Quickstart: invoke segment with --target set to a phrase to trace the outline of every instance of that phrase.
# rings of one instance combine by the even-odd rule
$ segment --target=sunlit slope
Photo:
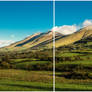
[[[9,48],[16,47],[20,47],[28,43],[28,42],[32,42],[34,40],[38,37],[42,35],[41,33],[37,33],[28,37],[23,40],[19,41],[8,46],[6,47]]]
[[[35,49],[39,48],[37,49],[44,48],[42,49],[47,48],[52,48],[53,46],[53,34],[50,30],[49,32],[43,33],[37,33],[28,37],[21,41],[14,43],[9,46],[8,46],[4,48],[11,49],[15,49],[13,50],[21,49],[25,48],[23,49],[29,49],[27,48],[31,49]],[[92,36],[92,26],[88,26],[84,28],[83,28],[76,32],[70,35],[65,35],[59,34],[59,33],[55,35],[56,37],[54,38],[56,38],[55,42],[55,46],[58,47],[71,44],[76,42],[82,39]]]
[[[92,36],[92,26],[87,26],[89,27],[86,27],[77,32],[67,36],[63,37],[59,39],[60,38],[57,39],[56,37],[56,45],[55,43],[56,47],[58,47],[66,45],[71,44],[77,41],[85,38],[89,36]]]
[[[32,48],[36,47],[34,48],[41,47],[46,47],[44,46],[48,47],[48,45],[46,45],[52,41],[52,32],[48,31],[50,32],[44,33],[37,33],[24,39],[24,40],[14,43],[4,48],[13,49],[17,49],[26,48],[24,49],[28,48]]]
[[[44,47],[45,46],[52,41],[52,32],[48,32],[46,33],[40,37],[39,37],[32,42],[33,43],[28,43],[23,46],[25,47],[29,47],[33,48],[36,47],[34,48],[39,47],[41,47],[39,46]]]

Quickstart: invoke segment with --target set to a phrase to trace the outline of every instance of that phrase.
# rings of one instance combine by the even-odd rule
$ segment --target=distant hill
[[[17,48],[17,50],[22,49],[46,49],[54,47],[53,46],[53,39],[52,41],[53,37],[53,32],[51,31],[44,33],[37,33],[28,37],[23,40],[19,41],[3,48],[8,49],[16,50]],[[56,39],[55,44],[56,48],[61,47],[66,45],[66,46],[70,44],[78,44],[79,41],[81,45],[82,44],[81,39],[83,42],[83,39],[90,38],[92,37],[92,26],[88,26],[84,28],[83,28],[76,32],[72,34],[68,35],[63,35],[57,32],[55,34],[55,41]]]
[[[41,48],[44,44],[44,46],[50,42],[52,41],[52,32],[50,31],[46,33],[37,33],[32,35],[28,37],[23,40],[17,42],[5,47],[5,48],[10,49],[24,49],[22,48],[26,49],[31,48],[29,49],[37,48],[41,46]],[[44,47],[43,46],[43,48],[44,48]]]
[[[71,44],[83,39],[88,38],[86,37],[91,37],[92,35],[92,26],[88,26],[84,28],[83,28],[76,32],[70,35],[64,36],[60,38],[56,38],[56,47],[58,47]]]

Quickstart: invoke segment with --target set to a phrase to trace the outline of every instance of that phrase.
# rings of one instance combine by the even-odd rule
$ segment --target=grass
[[[77,83],[78,84],[74,83],[56,83],[56,91],[92,91],[92,83],[83,84]]]
[[[36,59],[32,58],[27,58],[23,59],[11,59],[11,62],[10,63],[15,66],[13,67],[17,69],[0,69],[0,91],[52,91],[53,89],[53,78],[52,74],[53,75],[51,71],[47,71],[43,70],[44,71],[39,71],[40,67],[43,68],[40,66],[43,66],[47,64],[47,66],[50,61],[40,61]],[[31,68],[34,69],[36,68],[37,71],[32,71]],[[46,65],[45,68],[47,69]]]
[[[92,49],[86,50],[88,49],[83,49],[85,50],[76,50],[71,52],[67,50],[68,51],[64,52],[66,51],[58,52],[57,57],[65,57],[74,58],[74,56],[78,57],[77,56],[81,58],[79,60],[69,61],[70,60],[60,61],[56,62],[56,91],[92,91],[92,77],[91,79],[92,75]],[[89,75],[86,75],[87,74]]]
[[[86,80],[82,79],[69,79],[62,77],[58,77],[57,75],[61,75],[63,73],[59,72],[56,72],[56,87],[56,91],[92,91],[92,80],[90,79],[84,79]]]
[[[52,84],[45,83],[35,82],[31,82],[21,81],[7,80],[0,80],[0,91],[52,91]]]
[[[26,71],[22,70],[8,69],[1,69],[0,72],[0,91],[51,91],[52,89],[52,83],[53,85],[52,81],[53,82],[52,72],[48,71]]]
[[[88,47],[88,45],[92,45],[92,42],[88,42],[87,45]]]
[[[24,61],[26,62],[22,62],[18,63],[18,62],[15,64],[14,64],[16,67],[16,69],[20,69],[29,70],[46,70],[48,68],[46,68],[48,65],[50,61]],[[51,69],[52,69],[52,68],[51,67]]]
[[[44,70],[42,71],[47,70],[52,70],[52,65],[51,61],[43,61],[36,59],[28,58],[24,58],[26,59],[13,59],[12,58],[11,63],[15,69],[19,69],[28,70]]]
[[[68,61],[62,62],[57,63],[57,65],[73,65],[71,64],[76,65],[92,65],[92,60],[87,60],[81,61],[82,60],[78,61],[70,61],[72,62]]]
[[[63,53],[62,52],[58,54],[59,58],[61,56],[66,56],[64,57],[71,56],[83,55],[78,53],[67,52]]]
[[[16,63],[28,61],[36,61],[38,59],[30,58],[26,58],[22,59],[11,59],[11,63]]]
[[[50,83],[51,81],[52,83],[52,72],[46,71],[28,71],[22,70],[8,69],[3,69],[1,70],[0,71],[0,79],[10,79],[17,80],[26,81],[30,81],[41,82],[41,81]]]
[[[27,61],[25,62],[17,63],[18,65],[21,64],[19,65],[29,64],[33,65],[38,64],[45,64],[51,61]]]

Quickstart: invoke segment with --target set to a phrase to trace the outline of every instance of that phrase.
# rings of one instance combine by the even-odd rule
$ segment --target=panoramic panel
[[[90,1],[83,2],[79,1],[65,1],[67,2],[61,1],[56,1],[56,5],[55,7],[56,13],[55,11],[56,21],[56,27],[54,27],[55,32],[55,36],[56,54],[56,90],[59,91],[87,91],[92,90],[92,13],[91,15],[92,9],[92,2]]]
[[[52,91],[53,89],[53,75],[52,71],[53,67],[52,68],[53,63],[52,58],[52,31],[51,31],[53,24],[53,9],[52,2],[50,1],[43,1],[45,2],[39,1],[27,1],[29,2],[23,1],[8,1],[0,1],[0,91]]]

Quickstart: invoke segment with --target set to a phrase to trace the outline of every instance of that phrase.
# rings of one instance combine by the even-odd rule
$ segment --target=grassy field
[[[53,86],[52,80],[53,82],[52,76],[52,72],[46,71],[26,71],[22,70],[8,69],[1,69],[0,72],[0,91],[8,91],[6,90],[11,91],[52,91],[52,87],[53,89],[52,84]]]
[[[56,91],[92,91],[92,50],[90,49],[85,49],[83,50],[74,50],[70,51],[68,50],[64,51],[66,50],[62,51],[58,51],[58,53],[56,53],[57,57],[62,58],[64,58],[59,60],[59,58],[56,62]]]
[[[45,70],[49,71],[52,71],[53,67],[52,63],[53,62],[44,60],[42,61],[38,59],[26,58],[24,59],[13,59],[11,60],[11,64],[14,65],[12,66],[16,68],[14,69],[18,69],[29,70],[40,70],[45,71],[43,70],[47,71]]]
[[[84,65],[82,66],[92,65],[92,60],[87,60],[81,61],[82,60],[78,61],[70,62],[71,61],[60,62],[57,64],[56,65],[56,66],[60,66],[63,65],[61,66],[66,65]]]
[[[53,76],[52,71],[53,67],[51,52],[50,54],[47,50],[46,53],[42,51],[37,51],[35,52],[31,51],[27,50],[29,51],[23,51],[19,52],[13,51],[15,52],[0,52],[0,91],[52,91],[53,89]]]
[[[88,91],[92,91],[92,80],[90,79],[69,79],[62,77],[61,78],[62,73],[60,72],[56,72],[56,91],[83,91],[87,90]],[[59,75],[60,75],[61,76],[59,76]]]
[[[56,82],[56,91],[92,91],[92,83],[88,82],[90,83],[83,83],[85,84],[77,83],[59,83],[57,84]]]

